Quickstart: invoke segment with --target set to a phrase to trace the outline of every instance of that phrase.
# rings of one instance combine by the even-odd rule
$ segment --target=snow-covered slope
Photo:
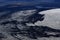
[[[57,31],[59,34],[60,30],[55,30],[59,28],[55,28],[58,24],[56,23],[56,21],[59,21],[59,16],[60,14],[59,14],[60,9],[52,9],[47,11],[42,11],[41,13],[40,10],[36,10],[37,9],[21,10],[19,9],[19,10],[16,8],[17,10],[16,11],[14,7],[10,8],[10,11],[9,8],[6,8],[7,10],[5,10],[3,9],[3,11],[7,11],[8,10],[9,12],[6,13],[6,16],[5,13],[2,14],[2,12],[0,17],[0,31],[3,35],[6,35],[3,37],[8,38],[6,40],[11,40],[12,37],[12,40],[18,40],[19,39],[20,40],[21,38],[24,40],[26,39],[28,40],[28,39],[37,39],[37,37],[36,36],[41,37],[43,35],[44,36],[44,35],[47,36],[45,35],[45,31],[46,31],[46,33],[48,33],[49,34],[49,32],[52,32],[52,34],[55,34]],[[55,16],[55,15],[58,15],[58,16]],[[26,31],[26,30],[29,30],[29,31]],[[51,15],[53,15],[52,17]],[[51,23],[51,21],[53,22]],[[51,31],[52,29],[53,31]],[[26,33],[25,35],[24,33]],[[22,36],[24,37],[22,38]],[[17,7],[20,8],[20,7]],[[50,16],[51,16],[51,19]],[[36,34],[39,33],[39,34]],[[12,10],[12,9],[14,9]],[[56,11],[54,12],[54,11]],[[48,12],[50,12],[48,13]],[[56,13],[58,13],[56,14]],[[53,19],[53,18],[55,18]],[[49,24],[47,25],[47,24]],[[51,25],[51,24],[53,24]],[[46,30],[46,29],[48,29]],[[45,30],[43,31],[43,30]],[[33,32],[31,33],[31,32]],[[36,32],[34,33],[34,32]],[[44,34],[43,33],[44,32]],[[9,38],[9,37],[11,37]],[[29,7],[28,7],[29,8]],[[14,11],[13,10],[14,10]],[[12,11],[12,12],[11,11]],[[56,12],[57,11],[57,12]],[[4,14],[4,15],[3,15]],[[58,20],[57,20],[58,19]],[[51,27],[51,28],[50,27]],[[54,31],[54,32],[53,31]],[[41,34],[42,34],[42,35]],[[39,36],[38,35],[39,35]],[[41,36],[40,35],[41,35]],[[23,38],[24,38],[24,39]],[[4,40],[5,40],[5,39]]]
[[[44,14],[45,16],[44,15],[44,20],[43,21],[39,21],[35,24],[37,25],[41,25],[48,26],[55,29],[60,29],[60,8],[55,8],[57,9],[46,10],[38,13],[40,14]]]

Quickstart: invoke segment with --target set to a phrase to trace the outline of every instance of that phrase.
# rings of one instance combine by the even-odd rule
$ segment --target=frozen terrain
[[[7,5],[5,6],[0,8],[0,40],[59,40],[60,38],[60,29],[59,25],[60,27],[59,23],[60,19],[59,18],[60,12],[60,8],[53,9],[51,8],[39,8],[38,6],[38,8],[35,6],[23,6],[17,5],[13,6],[11,5]]]

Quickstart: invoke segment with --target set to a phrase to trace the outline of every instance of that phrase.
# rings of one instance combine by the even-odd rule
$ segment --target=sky
[[[0,0],[0,5],[3,4],[7,4],[14,3],[18,3],[19,2],[20,3],[27,2],[31,3],[32,1],[35,5],[35,3],[39,4],[41,2],[53,3],[56,1],[54,0]]]
[[[9,1],[7,2],[12,1],[18,1],[22,2],[20,1],[24,2],[28,2],[35,1],[33,2],[37,1],[35,2],[40,1],[46,1],[51,2],[56,0],[0,0],[0,2],[5,2]]]
[[[12,4],[16,3],[14,4],[18,3],[22,5],[22,4],[26,5],[27,3],[29,5],[34,4],[32,5],[40,4],[44,4],[44,6],[46,2],[47,4],[50,3],[48,4],[56,3],[56,1],[59,5],[58,1],[59,3],[60,1],[58,0],[59,1],[55,0],[0,0],[0,6],[2,6],[10,4]],[[54,5],[56,4],[52,4]]]

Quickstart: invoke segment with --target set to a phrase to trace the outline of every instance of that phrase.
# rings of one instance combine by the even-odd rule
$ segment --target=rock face
[[[14,9],[16,9],[15,7],[14,9],[12,7],[11,10],[8,10],[9,8],[7,8],[6,10],[3,9],[3,13],[4,11],[7,11],[7,10],[10,11],[10,13],[8,12],[9,13],[3,14],[0,17],[1,20],[0,20],[0,32],[3,33],[3,35],[5,35],[6,36],[6,40],[10,40],[12,38],[12,40],[15,40],[15,39],[18,40],[19,39],[19,40],[22,38],[20,36],[25,36],[24,39],[27,36],[28,38],[30,38],[29,34],[31,35],[31,38],[34,37],[34,35],[32,37],[31,32],[29,33],[27,31],[24,32],[24,31],[21,30],[25,30],[25,29],[28,30],[29,29],[30,32],[29,26],[26,25],[26,23],[34,23],[39,20],[39,19],[41,22],[44,18],[43,17],[44,15],[38,14],[38,11],[36,9],[29,9],[29,10],[20,10],[19,12],[18,10],[14,10]],[[26,34],[26,36],[25,35],[24,33],[27,32],[28,34]],[[10,36],[10,38],[8,36]],[[17,8],[18,9],[18,8]],[[13,10],[12,10],[13,9]],[[13,10],[14,10],[14,11]]]

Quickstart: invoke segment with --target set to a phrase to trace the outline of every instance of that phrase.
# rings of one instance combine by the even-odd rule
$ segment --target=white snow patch
[[[58,9],[53,9],[40,12],[38,13],[41,14],[45,14],[45,16],[43,17],[45,17],[43,21],[38,21],[34,24],[37,25],[41,26],[39,25],[48,26],[55,29],[60,29],[60,8],[56,8]]]

